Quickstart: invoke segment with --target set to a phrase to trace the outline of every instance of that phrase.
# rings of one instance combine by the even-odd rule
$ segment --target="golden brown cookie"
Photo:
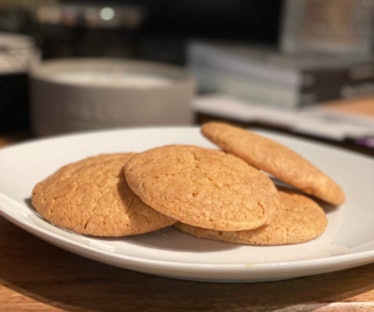
[[[53,224],[83,234],[97,236],[106,236],[113,237],[140,234],[156,230],[174,224],[174,220],[159,213],[143,203],[129,188],[123,175],[123,167],[133,154],[129,153],[120,153],[116,154],[103,154],[87,158],[64,166],[35,186],[32,193],[32,204],[41,216]]]
[[[186,145],[169,145],[148,150],[133,156],[125,166],[125,175],[130,188],[147,204],[162,213],[187,224],[220,230],[239,230],[255,228],[269,222],[278,206],[278,193],[273,183],[266,175],[234,156],[218,150]]]
[[[176,223],[175,227],[184,232],[197,237],[204,238],[233,243],[253,245],[277,245],[301,243],[314,239],[321,235],[324,231],[327,225],[327,219],[323,210],[317,203],[310,198],[294,191],[286,190],[279,190],[280,202],[280,207],[270,224],[262,226],[254,230],[240,231],[217,231],[196,227],[181,223]]]
[[[271,174],[280,180],[289,184],[306,193],[314,196],[331,204],[336,205],[342,204],[345,200],[345,194],[338,184],[311,163],[296,152],[281,144],[273,140],[238,127],[219,122],[210,122],[202,125],[201,130],[202,134],[219,146],[225,151],[235,155],[255,167]]]

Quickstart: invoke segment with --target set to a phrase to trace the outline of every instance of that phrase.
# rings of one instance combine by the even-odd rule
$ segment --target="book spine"
[[[216,67],[204,66],[191,66],[190,69],[195,75],[203,92],[226,92],[230,94],[236,95],[244,99],[275,105],[286,107],[303,107],[323,102],[340,99],[349,99],[374,94],[374,64],[362,64],[343,69],[317,70],[319,69],[299,71],[300,81],[300,85],[285,85],[271,79],[259,79],[250,74],[244,75],[231,70],[222,70]],[[359,72],[367,74],[354,74]]]
[[[374,94],[374,62],[366,62],[355,65],[352,65],[346,68],[325,70],[321,69],[307,70],[300,71],[301,80],[301,84],[299,88],[301,106],[313,103],[323,102],[338,99],[348,99],[370,95]]]
[[[225,50],[205,45],[196,44],[190,47],[188,66],[196,76],[201,87],[206,91],[226,92],[243,98],[286,107],[301,107],[332,100],[341,99],[347,99],[374,94],[374,61],[370,60],[342,65],[335,67],[323,68],[318,64],[313,68],[308,69],[279,66],[235,55]]]
[[[265,64],[261,61],[255,60],[230,53],[230,52],[212,46],[200,44],[193,44],[189,46],[187,60],[188,67],[206,67],[218,69],[222,71],[232,72],[245,77],[252,77],[260,80],[265,79],[269,79],[269,77],[280,84],[288,85],[292,85],[292,86],[300,84],[298,73],[294,69],[268,65],[270,64]]]
[[[264,81],[248,76],[238,75],[235,73],[227,71],[222,71],[218,69],[205,66],[196,67],[190,67],[191,72],[195,75],[199,83],[199,90],[203,93],[213,93],[217,92],[230,94],[241,98],[250,102],[256,101],[255,102],[291,108],[297,106],[299,102],[298,93],[293,86],[285,87],[282,85],[268,81]]]

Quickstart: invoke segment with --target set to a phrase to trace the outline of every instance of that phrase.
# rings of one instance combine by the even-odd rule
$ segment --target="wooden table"
[[[266,311],[280,309],[279,311],[310,311],[314,308],[321,312],[340,311],[374,311],[374,264],[334,273],[276,282],[233,284],[217,284],[176,280],[158,277],[116,268],[85,259],[48,244],[18,228],[0,217],[0,311],[231,311]],[[290,310],[281,310],[286,307]]]
[[[158,277],[116,268],[89,260],[57,248],[31,235],[0,217],[0,311],[179,311],[279,311],[283,312],[296,311],[316,311],[320,312],[341,311],[374,311],[374,264],[338,272],[288,280],[272,282],[232,284],[228,283],[211,283],[184,281]],[[2,136],[0,140],[0,146],[7,145],[20,138]]]

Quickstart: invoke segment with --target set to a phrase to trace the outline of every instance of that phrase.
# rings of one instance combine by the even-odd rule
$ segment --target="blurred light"
[[[102,20],[109,21],[114,18],[114,13],[115,13],[113,9],[109,7],[105,7],[100,10],[100,16]]]

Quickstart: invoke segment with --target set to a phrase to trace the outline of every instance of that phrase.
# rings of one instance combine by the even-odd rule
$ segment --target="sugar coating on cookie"
[[[126,165],[124,170],[127,182],[132,190],[147,204],[162,213],[187,224],[220,230],[240,230],[256,228],[270,221],[278,206],[278,193],[272,181],[264,174],[237,157],[223,152],[219,150],[187,145],[167,145],[144,151],[133,156]]]
[[[280,202],[280,206],[271,223],[253,230],[241,231],[216,231],[192,226],[187,224],[177,223],[173,226],[184,232],[197,237],[233,243],[252,245],[275,245],[294,244],[309,241],[318,237],[324,232],[328,222],[324,210],[314,201],[305,195],[289,190],[279,190]]]
[[[130,190],[123,175],[123,167],[133,155],[132,153],[116,153],[112,154],[103,154],[87,158],[64,166],[39,183],[33,188],[32,197],[32,204],[42,217],[57,226],[79,233],[88,235],[114,237],[139,234],[156,230],[174,224],[174,220],[159,213],[145,204]]]
[[[299,154],[280,143],[265,137],[241,128],[220,122],[209,122],[201,126],[202,134],[225,151],[231,153],[244,160],[255,167],[271,174],[280,180],[289,184],[303,191],[308,194],[312,195],[333,205],[341,205],[345,200],[345,194],[339,185],[314,165]]]

